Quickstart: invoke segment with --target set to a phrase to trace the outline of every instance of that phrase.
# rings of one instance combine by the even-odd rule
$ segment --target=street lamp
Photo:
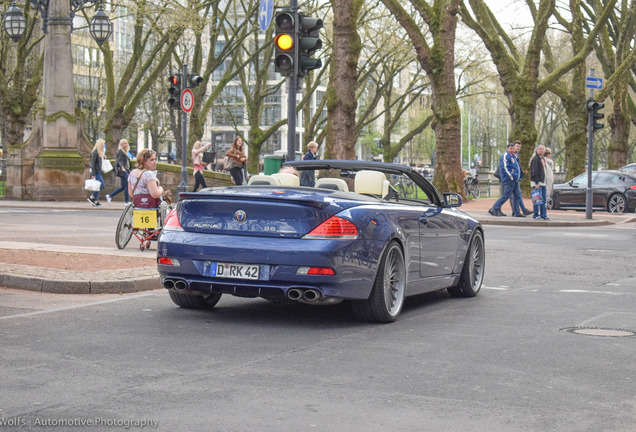
[[[42,102],[34,119],[32,132],[22,147],[11,149],[13,156],[7,170],[12,179],[20,179],[20,183],[12,184],[5,196],[19,199],[52,200],[74,200],[84,196],[81,185],[86,174],[88,156],[92,147],[82,129],[82,123],[77,119],[74,89],[71,35],[75,13],[82,7],[94,4],[100,6],[88,26],[92,36],[99,45],[105,42],[112,33],[112,24],[101,6],[102,0],[29,0],[30,4],[39,11],[42,22],[43,40]],[[27,32],[27,22],[16,0],[11,0],[11,6],[3,17],[3,28],[15,43]]]
[[[20,9],[17,5],[15,0],[13,0],[10,7],[7,11],[5,15],[3,26],[5,31],[12,40],[17,43],[26,30],[26,21]]]
[[[4,16],[3,25],[5,31],[12,40],[17,43],[24,33],[26,29],[26,21],[21,10],[17,5],[15,0],[12,0],[12,4]],[[72,21],[77,10],[85,5],[94,3],[98,0],[72,0],[70,3],[70,15],[69,19],[57,17],[49,17],[49,0],[30,0],[33,5],[40,10],[42,18],[42,30],[46,34],[49,21],[69,21],[72,28]],[[89,29],[91,34],[97,43],[101,45],[108,39],[112,32],[112,24],[100,3],[99,9],[89,23]]]

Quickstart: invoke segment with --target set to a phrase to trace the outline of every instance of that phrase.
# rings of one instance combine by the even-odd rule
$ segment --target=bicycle
[[[464,182],[466,194],[466,197],[471,196],[476,199],[480,197],[480,192],[479,185],[478,176],[476,173],[473,175],[469,174],[464,178]]]

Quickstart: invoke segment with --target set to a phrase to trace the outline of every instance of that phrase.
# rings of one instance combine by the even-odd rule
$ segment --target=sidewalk
[[[12,288],[55,293],[91,294],[100,293],[127,293],[162,288],[156,266],[150,258],[151,265],[127,269],[92,271],[80,271],[62,270],[36,266],[0,263],[0,287]],[[465,201],[460,209],[479,220],[484,225],[503,225],[525,227],[540,227],[599,226],[617,224],[633,224],[636,220],[636,214],[612,214],[605,212],[594,212],[591,220],[586,219],[586,212],[574,211],[548,211],[549,221],[535,220],[530,216],[523,218],[512,217],[509,205],[505,205],[502,210],[510,216],[502,217],[495,217],[487,213],[497,198],[482,198]],[[42,251],[97,255],[103,257],[113,256],[128,257],[139,257],[139,251],[130,246],[122,250],[104,247],[56,245],[27,242],[5,242],[0,245],[0,249],[8,249],[24,251]],[[104,210],[121,212],[124,206],[123,202],[113,202],[111,206],[91,207],[80,206],[77,202],[56,202],[10,201],[0,200],[0,209],[19,208],[40,208],[60,210]],[[533,208],[525,199],[526,208]],[[147,275],[139,278],[140,274]]]
[[[541,220],[534,220],[531,214],[524,218],[512,217],[512,211],[508,202],[502,207],[502,211],[508,216],[502,217],[496,217],[489,214],[488,211],[493,205],[498,198],[497,196],[492,198],[482,198],[469,200],[463,203],[460,209],[477,219],[484,225],[530,226],[542,227],[597,226],[631,223],[636,222],[636,217],[635,213],[616,214],[605,212],[593,212],[592,219],[586,219],[586,211],[564,210],[548,210],[547,215],[551,219],[547,221]],[[532,210],[532,205],[528,199],[524,199],[524,203],[527,209]]]

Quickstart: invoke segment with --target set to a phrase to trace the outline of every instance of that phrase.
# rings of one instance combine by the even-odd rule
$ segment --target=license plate
[[[133,228],[140,228],[153,229],[157,228],[157,210],[133,210]]]
[[[224,263],[219,262],[215,263],[213,262],[211,266],[211,276],[215,277],[224,278],[259,280],[259,274],[260,266],[252,264]]]

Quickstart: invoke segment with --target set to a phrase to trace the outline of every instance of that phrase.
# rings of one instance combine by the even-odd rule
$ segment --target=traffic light
[[[275,19],[276,29],[276,33],[274,41],[275,45],[275,71],[279,73],[283,76],[291,76],[294,71],[295,49],[296,38],[295,35],[295,27],[296,13],[290,10],[283,10],[278,12]]]
[[[188,87],[191,88],[193,88],[199,86],[203,80],[203,78],[202,77],[197,75],[198,74],[191,73],[193,74],[189,74],[189,83]]]
[[[181,77],[178,75],[171,75],[169,78],[170,87],[169,88],[169,94],[168,105],[172,108],[180,108],[181,102],[180,103],[181,89]]]
[[[299,14],[299,34],[298,38],[299,56],[298,74],[299,78],[303,77],[310,71],[322,67],[322,63],[320,59],[311,58],[316,51],[322,48],[322,42],[319,37],[319,32],[323,25],[322,19],[310,17]]]
[[[597,112],[604,108],[604,103],[597,102],[590,98],[587,102],[587,111],[591,114],[590,119],[592,122],[593,128],[593,132],[604,128],[604,124],[598,122],[596,121],[604,118],[604,114]]]

